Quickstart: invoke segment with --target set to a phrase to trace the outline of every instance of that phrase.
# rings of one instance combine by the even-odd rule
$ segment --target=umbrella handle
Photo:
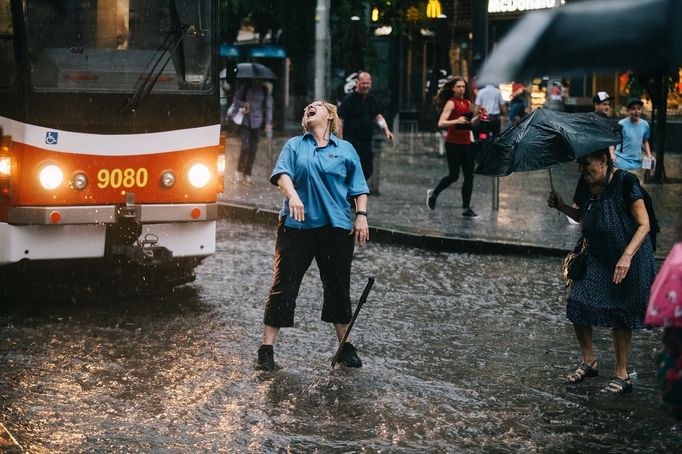
[[[548,169],[550,184],[551,191],[554,192],[553,182],[552,177],[551,168],[548,168]],[[562,215],[561,211],[559,209],[557,205],[556,209],[558,214],[561,215]]]

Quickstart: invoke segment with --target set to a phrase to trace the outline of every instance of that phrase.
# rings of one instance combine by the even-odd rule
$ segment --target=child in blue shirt
[[[628,113],[627,117],[618,122],[623,128],[622,132],[623,140],[622,147],[620,144],[615,147],[615,167],[630,171],[637,171],[634,173],[640,173],[639,169],[641,169],[643,155],[651,159],[652,156],[648,140],[650,133],[649,123],[645,120],[641,118],[643,103],[640,99],[633,98],[628,101],[627,107]]]

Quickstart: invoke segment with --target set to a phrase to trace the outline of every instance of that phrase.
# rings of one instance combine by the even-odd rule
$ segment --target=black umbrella
[[[267,67],[263,65],[258,63],[247,62],[237,64],[236,73],[236,79],[268,79],[272,80],[277,79],[276,75]]]
[[[479,174],[493,176],[506,176],[514,172],[538,170],[551,167],[561,163],[576,160],[593,152],[621,142],[621,126],[616,123],[594,113],[568,113],[538,108],[511,128],[487,142],[478,159],[479,163],[475,172]]]
[[[682,12],[682,0],[600,0],[579,2],[552,9],[527,13],[499,44],[486,61],[478,78],[480,86],[529,79],[540,74],[562,74],[566,75],[591,71],[631,69],[651,73],[675,72],[682,63],[682,28],[679,23]]]

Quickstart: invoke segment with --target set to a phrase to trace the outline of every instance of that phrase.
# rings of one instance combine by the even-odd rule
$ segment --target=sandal
[[[590,365],[584,362],[581,362],[577,369],[573,372],[568,375],[566,380],[568,384],[576,384],[582,382],[585,378],[590,377],[594,377],[598,376],[598,371],[596,365],[598,360],[594,360]]]
[[[601,393],[612,394],[621,394],[631,392],[633,389],[633,385],[631,380],[629,376],[625,379],[613,376],[610,381],[608,385],[601,389]]]

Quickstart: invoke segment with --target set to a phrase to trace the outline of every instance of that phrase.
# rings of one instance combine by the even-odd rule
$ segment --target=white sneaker
[[[436,199],[433,196],[433,190],[429,189],[428,188],[426,195],[426,204],[429,209],[434,210],[435,208]]]
[[[234,176],[234,181],[238,183],[243,181],[243,177],[241,172],[237,171],[235,171]]]
[[[252,183],[252,179],[250,175],[245,175],[245,182],[248,183]]]

